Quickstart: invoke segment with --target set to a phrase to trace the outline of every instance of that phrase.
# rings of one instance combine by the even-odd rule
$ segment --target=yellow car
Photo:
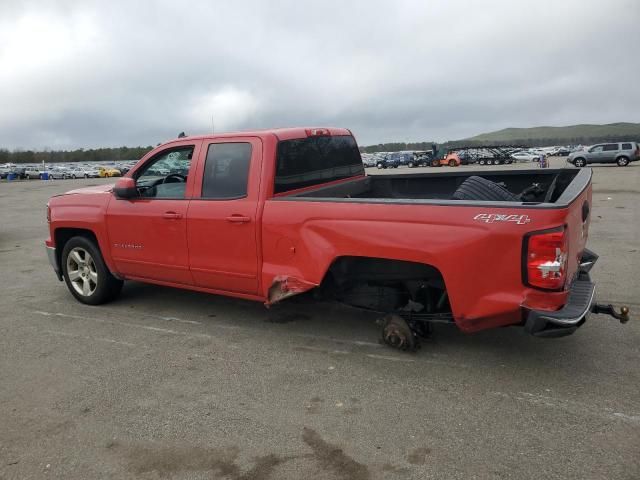
[[[108,167],[99,167],[99,176],[104,178],[105,177],[117,177],[121,176],[121,172],[117,169]]]

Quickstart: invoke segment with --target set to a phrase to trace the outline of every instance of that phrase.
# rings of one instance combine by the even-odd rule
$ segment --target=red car
[[[383,338],[394,347],[413,348],[432,322],[455,323],[464,333],[517,324],[537,336],[560,336],[575,332],[594,308],[626,321],[628,314],[594,304],[594,286],[588,272],[598,256],[586,249],[591,210],[591,169],[565,169],[494,171],[477,175],[470,171],[420,174],[365,175],[357,144],[349,130],[334,128],[294,128],[180,138],[155,148],[115,184],[83,188],[50,198],[48,205],[50,236],[45,245],[56,274],[80,302],[96,305],[109,301],[119,293],[125,279],[261,301],[268,305],[315,288],[322,296],[385,315]]]

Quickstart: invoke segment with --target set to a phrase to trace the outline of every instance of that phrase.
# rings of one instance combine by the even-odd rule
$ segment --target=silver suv
[[[635,142],[620,142],[618,143],[606,143],[594,145],[583,150],[573,152],[567,157],[567,162],[571,163],[577,167],[583,167],[588,164],[595,163],[616,163],[620,166],[626,166],[630,162],[640,160],[640,146]]]

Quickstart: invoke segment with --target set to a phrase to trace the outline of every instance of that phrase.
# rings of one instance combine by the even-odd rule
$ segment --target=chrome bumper
[[[58,258],[56,254],[56,248],[52,247],[46,246],[47,255],[50,263],[53,268],[56,275],[59,280],[62,281],[62,275],[59,263],[58,262]]]

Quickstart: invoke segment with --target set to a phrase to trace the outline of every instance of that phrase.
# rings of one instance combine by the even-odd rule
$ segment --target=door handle
[[[232,223],[247,223],[251,221],[251,218],[246,216],[236,214],[226,217],[226,220]]]
[[[181,219],[182,217],[182,215],[183,214],[170,211],[164,213],[163,216],[164,219]]]

